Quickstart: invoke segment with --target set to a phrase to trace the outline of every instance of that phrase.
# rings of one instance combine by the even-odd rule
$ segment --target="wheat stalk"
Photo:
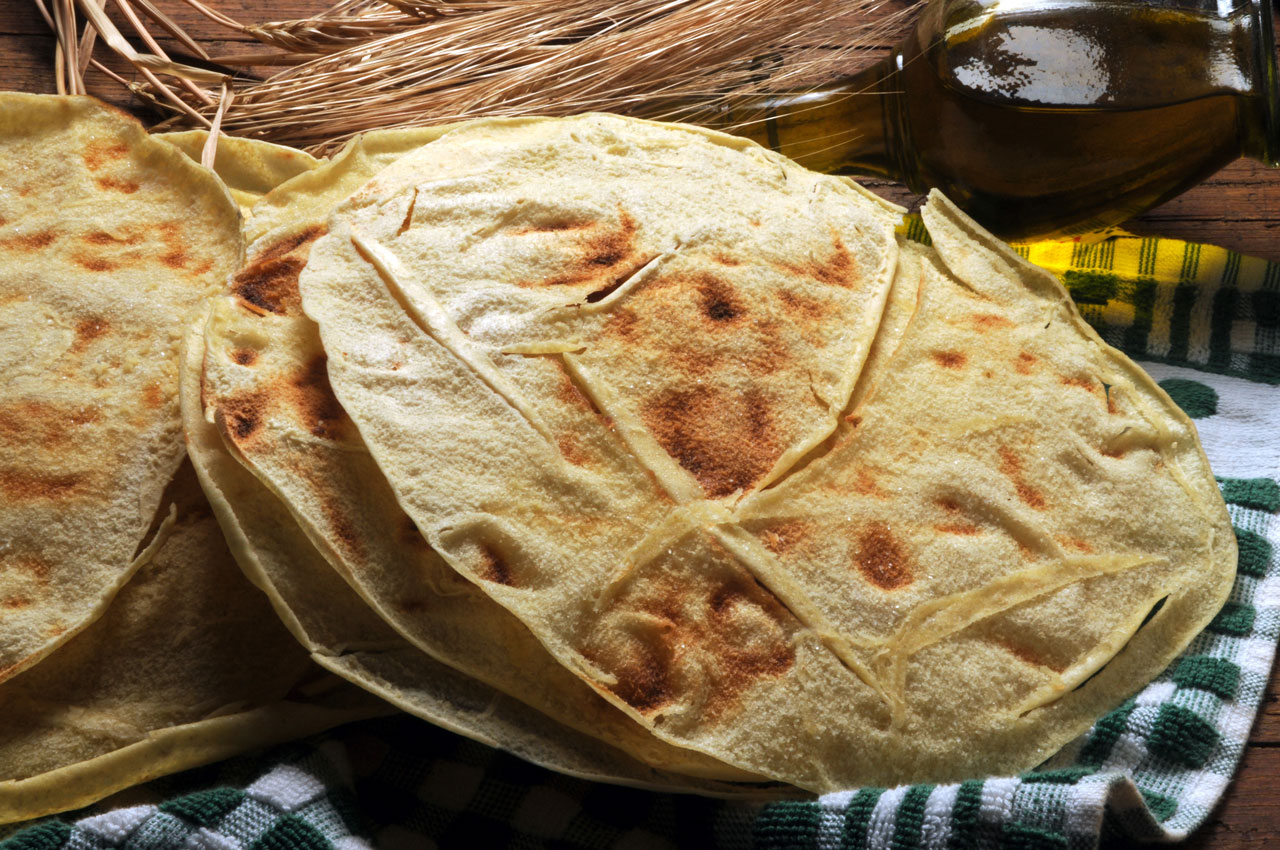
[[[220,25],[256,38],[265,50],[211,57],[150,0],[75,0],[87,19],[78,43],[73,0],[34,0],[58,36],[56,68],[59,90],[84,91],[84,69],[97,68],[171,116],[164,126],[220,126],[223,131],[328,152],[352,136],[373,128],[419,126],[473,117],[611,111],[656,118],[713,119],[747,91],[800,91],[839,69],[847,73],[869,46],[882,45],[901,33],[908,11],[887,12],[883,0],[437,0],[346,0],[309,19],[244,24],[196,0],[180,0]],[[137,69],[143,80],[131,83],[108,71],[91,56],[97,36]],[[192,54],[223,68],[213,71],[173,62],[145,25],[144,17]],[[148,52],[135,51],[111,21],[108,9],[126,20]],[[272,65],[285,67],[264,80],[228,76],[226,71]],[[849,24],[831,31],[837,17]]]

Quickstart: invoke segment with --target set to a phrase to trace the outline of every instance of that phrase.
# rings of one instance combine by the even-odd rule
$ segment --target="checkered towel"
[[[1280,266],[1209,246],[1120,235],[1095,244],[1067,241],[1020,246],[1019,253],[1061,275],[1088,321],[1111,343],[1139,361],[1196,421],[1240,539],[1239,571],[1233,594],[1219,615],[1163,675],[1040,768],[1021,776],[977,779],[957,784],[855,789],[814,800],[758,806],[617,788],[559,776],[404,716],[349,726],[318,741],[184,775],[156,786],[166,799],[69,821],[47,820],[0,842],[0,850],[203,848],[210,850],[285,850],[442,847],[603,848],[626,850],[655,847],[810,848],[1071,850],[1096,847],[1101,837],[1169,839],[1184,836],[1205,820],[1236,768],[1262,697],[1280,634],[1280,483]],[[917,220],[909,234],[927,240]]]

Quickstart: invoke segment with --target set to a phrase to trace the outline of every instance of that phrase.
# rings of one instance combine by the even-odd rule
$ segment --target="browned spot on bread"
[[[107,272],[116,270],[120,267],[120,263],[114,262],[103,257],[78,254],[73,256],[73,260],[82,267],[88,270],[98,272]]]
[[[607,283],[603,286],[589,293],[585,298],[586,303],[597,303],[605,299],[619,288],[646,265],[654,259],[654,257],[647,257],[633,262],[626,266]]]
[[[663,448],[697,480],[709,497],[719,498],[748,487],[768,472],[781,452],[780,441],[774,427],[770,400],[757,387],[740,392],[709,386],[697,386],[686,389],[667,389],[644,400],[640,412],[646,426]]]
[[[798,520],[791,520],[769,526],[760,532],[760,541],[775,554],[784,555],[788,553],[805,542],[813,533],[813,526],[809,523]]]
[[[1001,472],[1010,477],[1020,475],[1023,468],[1023,463],[1020,457],[1009,446],[1001,446],[999,449]]]
[[[293,256],[250,263],[238,272],[232,281],[232,291],[242,302],[262,311],[283,315],[293,315],[300,311],[301,305],[298,278],[306,263],[303,259]]]
[[[574,433],[560,435],[557,439],[557,445],[562,455],[568,462],[577,466],[584,466],[590,459],[582,449],[578,438]]]
[[[81,437],[71,426],[81,426],[98,421],[100,414],[96,408],[61,405],[35,401],[18,401],[0,405],[0,441],[15,444],[37,445],[47,448],[56,448],[67,444]]]
[[[1096,388],[1092,379],[1086,378],[1060,376],[1060,382],[1066,386],[1080,388],[1093,392]]]
[[[952,514],[961,512],[961,506],[953,499],[949,497],[943,497],[934,501],[938,507],[947,512]]]
[[[176,269],[185,268],[190,259],[187,253],[187,244],[182,223],[175,221],[169,221],[162,224],[157,228],[167,251],[159,257],[160,261],[169,268]]]
[[[718,253],[711,258],[719,264],[724,266],[735,267],[741,265],[741,261],[733,257],[723,253]]]
[[[350,515],[342,499],[326,495],[321,501],[321,509],[332,534],[346,550],[361,558],[365,550],[359,528]]]
[[[57,637],[66,632],[66,626],[59,623],[55,623],[49,625],[46,629],[46,635],[50,637]]]
[[[68,473],[60,474],[34,471],[25,469],[0,469],[0,492],[13,501],[26,501],[45,500],[56,501],[74,498],[88,491],[90,483],[86,474],[80,473]]]
[[[58,238],[58,233],[50,228],[34,233],[13,235],[0,240],[0,247],[10,250],[32,251],[47,247]]]
[[[92,171],[96,171],[108,162],[121,159],[128,155],[129,149],[127,143],[119,142],[95,141],[86,145],[82,155],[87,168]]]
[[[147,408],[155,410],[165,405],[168,399],[163,387],[159,382],[152,382],[144,388],[142,397],[143,403]]]
[[[29,607],[33,602],[27,597],[17,595],[13,595],[0,600],[0,606],[9,609],[19,609]]]
[[[981,529],[977,526],[971,523],[961,522],[938,524],[934,526],[935,530],[941,533],[946,533],[966,536],[978,534]]]
[[[256,251],[253,257],[236,275],[232,283],[232,291],[242,302],[256,312],[269,312],[281,315],[294,315],[300,312],[301,306],[298,279],[309,255],[310,244],[327,232],[326,226],[316,225],[277,240]]]
[[[290,382],[290,399],[302,420],[314,436],[336,439],[342,434],[347,416],[332,390],[327,373],[327,356],[322,353],[313,358],[301,373],[295,375]]]
[[[103,257],[91,256],[84,253],[77,253],[71,257],[81,269],[87,269],[91,271],[114,271],[120,268],[119,262],[114,262]]]
[[[635,342],[639,335],[639,329],[638,316],[634,310],[624,307],[620,307],[612,310],[605,324],[603,331],[604,335],[616,337],[627,342]]]
[[[1093,546],[1086,540],[1065,535],[1058,535],[1054,539],[1066,548],[1086,554],[1092,554],[1095,550]]]
[[[851,289],[859,283],[858,270],[852,255],[838,234],[832,230],[832,253],[822,262],[811,262],[807,264],[785,264],[781,267],[794,274],[809,277],[822,283]]]
[[[794,666],[795,658],[794,646],[781,629],[764,640],[742,639],[740,623],[748,618],[754,619],[764,612],[776,623],[785,613],[775,597],[754,581],[729,582],[716,589],[708,598],[708,608],[711,613],[711,627],[707,632],[721,662],[713,679],[715,686],[709,696],[705,710],[709,719],[715,720],[736,705],[742,693],[759,680],[780,677]]]
[[[986,332],[993,329],[1013,327],[1015,323],[1007,318],[996,314],[984,313],[976,313],[971,315],[970,319],[977,330],[981,332]]]
[[[626,280],[630,275],[619,275],[615,280],[601,288],[590,292],[585,298],[586,303],[597,303],[603,300],[619,288]]]
[[[84,319],[77,323],[74,333],[75,337],[72,347],[72,351],[82,351],[94,340],[104,335],[111,327],[107,320],[96,317]]]
[[[707,327],[716,328],[739,324],[746,312],[746,308],[737,295],[732,285],[709,274],[698,275],[696,286],[699,295],[701,312],[711,322]]]
[[[859,494],[869,496],[884,497],[888,495],[879,489],[877,484],[875,474],[871,469],[864,467],[860,467],[855,474],[855,482],[852,489]]]
[[[999,470],[1010,479],[1014,485],[1020,500],[1035,510],[1044,510],[1048,504],[1041,493],[1030,486],[1023,478],[1023,461],[1010,446],[1001,446],[998,451],[1000,458]]]
[[[284,236],[255,252],[253,262],[261,262],[297,252],[327,233],[327,226],[322,224],[308,227],[297,233]],[[305,254],[310,254],[308,248]]]
[[[999,644],[1005,649],[1020,660],[1033,666],[1044,667],[1059,673],[1066,669],[1064,665],[1051,663],[1026,645],[1009,640],[998,640]]]
[[[131,194],[135,193],[140,189],[140,185],[136,181],[120,179],[111,177],[98,177],[95,182],[100,188],[106,190],[119,192],[125,194]]]
[[[265,398],[262,392],[256,391],[231,398],[220,407],[215,418],[225,434],[235,443],[239,443],[252,437],[262,427],[265,411]]]
[[[0,574],[7,572],[20,572],[32,577],[40,584],[46,583],[51,570],[50,563],[39,557],[30,555],[20,556],[11,555],[7,556],[0,555]]]
[[[479,552],[480,562],[478,573],[480,577],[488,581],[512,587],[516,586],[515,576],[510,565],[501,553],[488,544],[481,544]]]
[[[1114,458],[1123,458],[1126,454],[1126,450],[1122,448],[1107,447],[1102,449],[1101,450],[1101,454],[1107,457]]]
[[[118,237],[104,231],[98,230],[80,237],[82,241],[95,246],[116,245],[136,245],[142,241],[142,236],[138,234],[130,234],[126,236]]]
[[[818,299],[812,298],[799,293],[784,289],[778,291],[777,296],[782,303],[784,312],[795,318],[805,320],[820,321],[830,314],[832,310],[831,305]]]
[[[522,287],[569,286],[605,281],[605,288],[617,286],[639,267],[633,260],[636,223],[630,215],[622,211],[616,228],[607,229],[597,226],[571,231],[574,235],[563,248],[567,254],[561,273],[547,279],[519,283]],[[621,273],[619,266],[630,265],[631,271]]]
[[[625,211],[620,214],[618,230],[601,234],[590,241],[582,255],[582,262],[588,265],[611,268],[616,265],[631,251],[636,229],[635,221]]]
[[[646,634],[629,636],[628,649],[621,662],[610,670],[617,681],[610,689],[614,694],[641,714],[652,714],[672,703],[676,697],[673,684],[674,648],[670,640],[662,638],[662,633],[673,631],[669,626],[657,634]]]
[[[770,376],[794,361],[795,356],[778,324],[770,319],[751,320],[746,316],[730,319],[724,313],[721,321],[711,319],[699,306],[693,319],[697,326],[691,330],[701,337],[704,344],[679,345],[665,348],[663,356],[669,366],[691,383],[702,383],[701,377],[725,370],[743,370],[753,376]],[[658,340],[668,321],[683,321],[689,317],[672,320],[658,313],[652,321]],[[724,340],[707,336],[731,328],[738,329],[733,338]]]
[[[230,358],[237,364],[243,366],[252,366],[257,362],[259,355],[256,350],[248,348],[233,348],[230,353]]]
[[[936,363],[944,368],[955,369],[963,368],[967,362],[967,356],[961,352],[948,350],[946,351],[936,351],[932,352],[932,356]]]
[[[1032,373],[1033,367],[1038,360],[1035,356],[1024,351],[1019,354],[1017,359],[1014,364],[1015,369],[1019,374],[1028,375]]]
[[[863,420],[861,415],[852,414],[845,417],[845,420],[851,427],[856,428],[860,426]]]
[[[560,381],[557,393],[557,399],[565,405],[598,413],[599,412],[591,400],[586,396],[572,379],[559,358],[552,359],[560,375]]]
[[[870,524],[858,535],[855,564],[860,573],[871,583],[885,590],[893,590],[911,583],[913,576],[907,555],[887,524],[877,521]]]
[[[748,576],[735,574],[711,578],[667,576],[617,601],[613,606],[631,614],[608,635],[608,655],[593,648],[584,653],[611,673],[618,682],[609,689],[637,711],[651,716],[691,692],[701,698],[701,710],[705,720],[716,720],[736,708],[743,693],[762,680],[782,676],[795,665],[795,650],[783,622],[790,617],[775,597]]]

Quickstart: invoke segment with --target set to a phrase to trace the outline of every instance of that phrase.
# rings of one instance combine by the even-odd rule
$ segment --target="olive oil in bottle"
[[[1274,43],[1268,0],[1221,6],[1078,0],[933,0],[910,37],[879,64],[833,86],[802,95],[763,98],[728,117],[765,116],[736,130],[817,170],[887,176],[904,181],[916,192],[936,186],[992,231],[1010,239],[1079,232],[1115,224],[1175,196],[1242,154],[1276,165],[1280,152]]]

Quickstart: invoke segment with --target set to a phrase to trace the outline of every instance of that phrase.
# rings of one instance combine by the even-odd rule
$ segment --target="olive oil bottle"
[[[726,118],[739,124],[734,130],[818,170],[886,176],[903,181],[917,192],[937,187],[994,232],[1011,239],[1079,232],[1115,224],[1175,196],[1241,155],[1278,165],[1280,141],[1274,38],[1268,0],[1208,5],[1191,0],[1133,2],[1066,0],[932,0],[912,34],[881,63],[829,87],[799,95],[766,97],[738,107]]]

